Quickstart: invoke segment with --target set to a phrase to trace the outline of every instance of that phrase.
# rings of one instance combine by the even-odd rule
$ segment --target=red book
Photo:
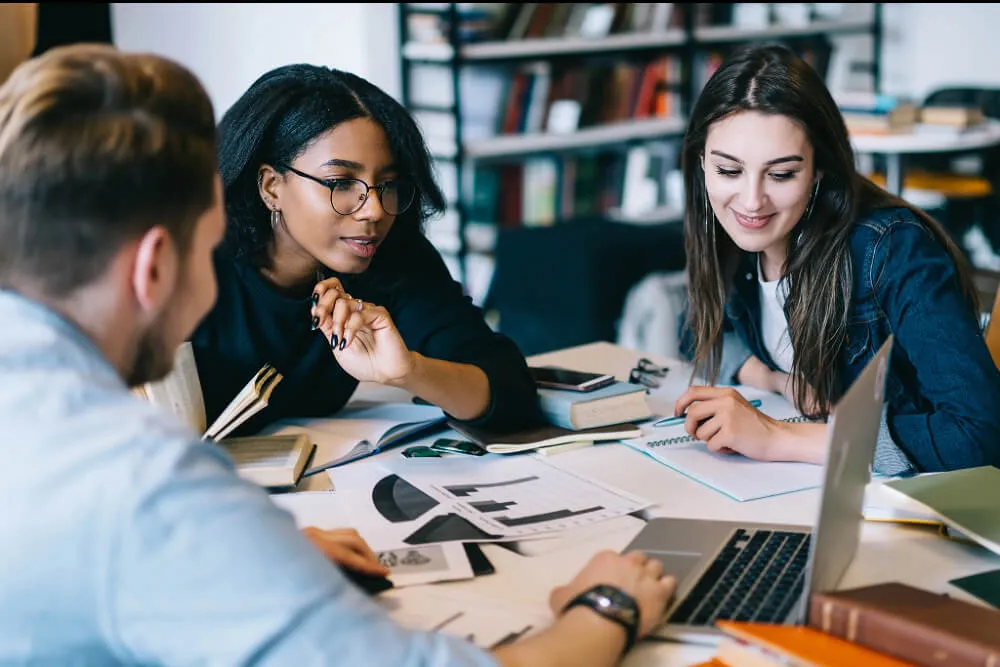
[[[893,582],[825,593],[815,593],[811,596],[808,625],[835,636],[918,665],[932,667],[980,667],[1000,664],[1000,611],[900,583]]]

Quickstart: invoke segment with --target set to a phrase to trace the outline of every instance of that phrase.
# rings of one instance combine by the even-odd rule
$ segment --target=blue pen
[[[652,424],[653,427],[664,427],[671,426],[683,423],[686,418],[686,413],[679,416],[666,418],[657,421]],[[754,399],[748,402],[754,407],[757,408],[761,407],[762,401],[758,399]]]

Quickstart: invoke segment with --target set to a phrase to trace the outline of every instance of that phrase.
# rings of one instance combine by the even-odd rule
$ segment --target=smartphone
[[[477,444],[469,441],[447,438],[439,438],[430,445],[430,449],[434,451],[448,453],[455,453],[479,456],[487,454],[486,450]]]
[[[585,392],[600,388],[613,383],[616,378],[612,375],[580,371],[554,367],[530,367],[529,369],[537,386],[542,387]]]

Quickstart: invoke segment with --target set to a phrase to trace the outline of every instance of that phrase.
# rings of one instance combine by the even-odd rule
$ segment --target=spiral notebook
[[[682,424],[665,428],[643,427],[643,437],[621,441],[625,444],[675,470],[738,501],[747,501],[821,487],[823,479],[823,466],[814,464],[793,462],[766,462],[756,461],[738,454],[724,454],[711,452],[704,443],[687,434]],[[810,421],[792,409],[784,399],[778,396],[761,395],[762,403],[761,410],[772,417],[790,422]]]

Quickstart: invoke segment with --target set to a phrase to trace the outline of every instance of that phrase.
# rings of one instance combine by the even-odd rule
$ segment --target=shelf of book
[[[584,128],[568,134],[540,133],[499,136],[467,143],[463,148],[466,159],[479,160],[495,159],[550,152],[560,152],[592,148],[611,144],[682,135],[686,127],[686,121],[678,117],[626,121]]]
[[[460,267],[455,277],[465,283],[465,257],[473,246],[467,234],[471,226],[524,227],[561,224],[583,212],[616,221],[645,225],[676,225],[682,220],[683,194],[667,183],[679,174],[679,146],[687,126],[687,115],[700,89],[730,49],[747,42],[784,41],[822,72],[869,72],[873,89],[878,90],[881,29],[881,3],[855,3],[850,5],[714,3],[497,3],[480,5],[456,3],[400,3],[402,102],[417,114],[438,167],[449,174],[448,200],[453,202],[455,243],[446,244]],[[606,176],[598,187],[577,181],[572,187],[575,155],[616,152],[619,156],[597,169]],[[854,35],[870,35],[873,49],[866,64],[836,60],[837,39]],[[505,174],[501,186],[486,187],[480,170],[537,161],[540,169]],[[641,153],[647,145],[671,141],[675,148]],[[498,202],[484,206],[484,191]],[[478,254],[489,255],[489,249],[476,242]],[[591,203],[585,193],[598,192]],[[554,159],[556,167],[541,164]]]
[[[854,21],[816,20],[800,26],[771,26],[760,28],[749,28],[725,25],[721,26],[709,26],[694,28],[693,41],[702,44],[720,44],[724,43],[769,40],[778,40],[845,33],[853,34],[872,30],[872,21]]]
[[[493,41],[465,44],[458,47],[458,53],[461,59],[468,62],[486,63],[491,61],[528,60],[561,56],[588,55],[662,49],[680,46],[688,41],[686,34],[677,28],[657,33],[633,33],[610,35],[599,39],[578,37],[560,38],[532,38],[516,41]],[[403,45],[403,56],[413,60],[428,62],[448,62],[454,59],[456,49],[447,43],[435,43],[425,44],[412,42]]]

